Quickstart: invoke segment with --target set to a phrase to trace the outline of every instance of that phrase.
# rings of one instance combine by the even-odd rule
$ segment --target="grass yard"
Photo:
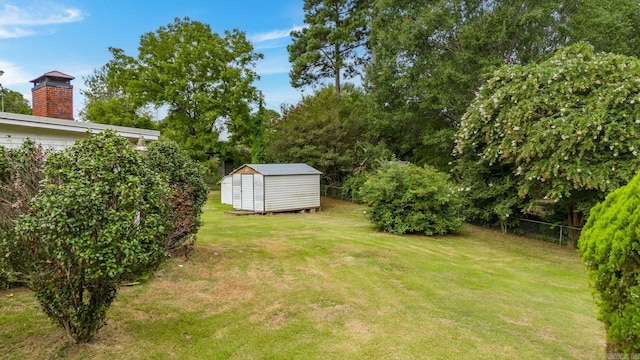
[[[440,237],[398,236],[376,232],[366,219],[361,206],[323,198],[323,211],[316,214],[286,214],[267,216],[230,216],[222,214],[231,207],[219,204],[219,193],[212,193],[207,204],[196,250],[190,260],[171,259],[145,285],[122,288],[107,315],[108,325],[101,330],[93,344],[72,345],[61,332],[44,317],[30,292],[21,288],[0,292],[0,358],[19,359],[288,359],[604,359],[604,327],[596,320],[597,310],[586,282],[586,271],[575,251],[543,242],[516,237],[467,225],[460,234]]]

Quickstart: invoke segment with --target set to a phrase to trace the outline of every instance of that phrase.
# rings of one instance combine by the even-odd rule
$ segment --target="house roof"
[[[233,171],[232,174],[245,166],[251,168],[257,172],[264,175],[319,175],[323,173],[307,164],[301,163],[295,163],[293,164],[246,164]]]
[[[126,127],[92,123],[90,122],[82,122],[44,117],[28,115],[0,112],[0,125],[29,128],[34,128],[63,131],[67,132],[86,133],[99,133],[105,130],[110,129],[116,131],[120,135],[127,138],[139,138],[143,136],[145,140],[157,140],[160,134],[160,131]]]

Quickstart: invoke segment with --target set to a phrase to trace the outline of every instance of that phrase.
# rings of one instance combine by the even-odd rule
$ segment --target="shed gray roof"
[[[310,175],[317,174],[319,175],[323,173],[307,164],[301,163],[297,163],[293,164],[246,164],[232,172],[233,174],[239,169],[245,166],[249,167],[253,169],[259,173],[265,175]]]

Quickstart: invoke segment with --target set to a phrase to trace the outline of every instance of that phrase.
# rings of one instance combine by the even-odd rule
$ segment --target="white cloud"
[[[85,15],[81,10],[72,8],[65,8],[58,5],[52,5],[34,4],[29,7],[21,7],[9,4],[0,5],[0,39],[25,37],[38,33],[32,28],[45,26],[75,22],[83,20]]]
[[[299,31],[304,27],[298,26],[294,26],[293,28],[286,30],[275,30],[267,32],[259,33],[248,36],[248,39],[253,42],[258,43],[284,39],[289,39],[291,31]]]
[[[13,85],[22,85],[26,83],[30,80],[29,76],[24,72],[22,68],[15,64],[8,62],[0,60],[0,70],[5,73],[0,77],[0,84],[6,87],[9,87]]]
[[[34,34],[35,32],[27,30],[20,28],[3,28],[1,24],[0,27],[0,39],[17,38],[29,36]]]
[[[283,73],[288,74],[290,69],[290,65],[286,54],[278,55],[274,55],[266,54],[264,59],[257,64],[256,68],[256,72],[260,75],[281,74]]]

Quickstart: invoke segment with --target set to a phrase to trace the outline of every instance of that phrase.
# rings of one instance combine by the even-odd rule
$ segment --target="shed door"
[[[254,205],[255,203],[254,211],[261,212],[265,212],[264,201],[264,176],[261,174],[253,174],[254,184]]]
[[[241,175],[239,174],[233,174],[232,177],[232,205],[234,209],[241,209],[242,201],[242,185],[241,187],[242,182]]]
[[[241,179],[242,185],[241,183],[242,191],[241,200],[242,204],[241,209],[244,210],[254,211],[254,189],[253,174],[241,174]]]

